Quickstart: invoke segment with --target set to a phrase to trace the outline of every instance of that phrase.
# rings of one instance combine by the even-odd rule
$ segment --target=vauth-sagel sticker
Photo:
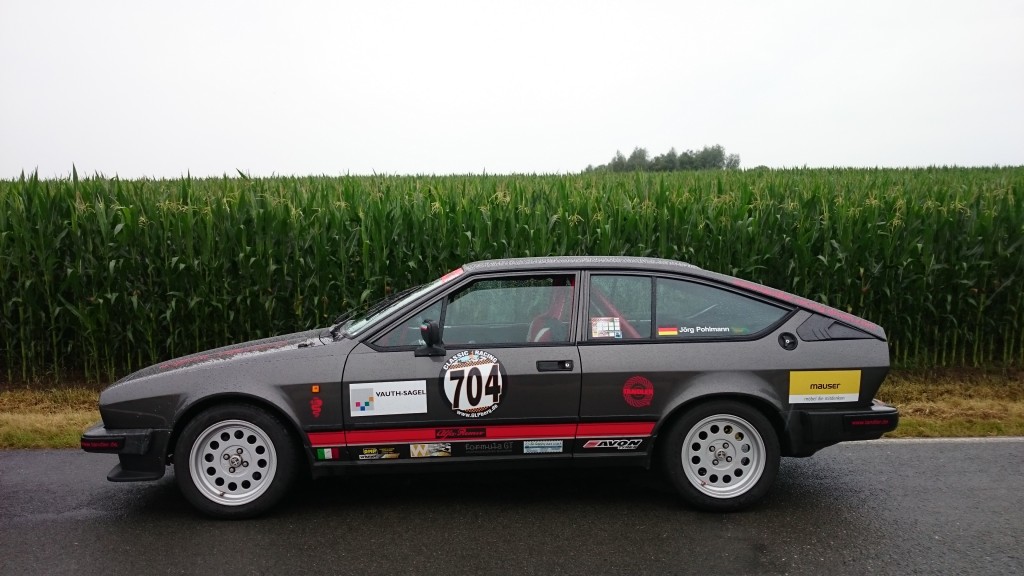
[[[426,380],[413,380],[411,381],[373,382],[350,385],[350,403],[351,417],[427,413],[426,386]]]
[[[858,401],[860,390],[861,370],[835,370],[831,371],[790,371],[789,394],[789,400],[790,404],[809,403],[852,402]]]

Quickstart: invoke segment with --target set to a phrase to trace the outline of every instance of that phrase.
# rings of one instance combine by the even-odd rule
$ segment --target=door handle
[[[546,361],[537,361],[537,370],[542,372],[547,371],[572,371],[574,364],[572,360],[550,360]]]

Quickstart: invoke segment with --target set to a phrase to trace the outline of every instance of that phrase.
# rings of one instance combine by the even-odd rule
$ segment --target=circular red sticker
[[[637,375],[629,378],[625,383],[622,390],[625,401],[632,407],[639,408],[648,406],[652,403],[654,392],[654,387],[650,380],[642,376]]]

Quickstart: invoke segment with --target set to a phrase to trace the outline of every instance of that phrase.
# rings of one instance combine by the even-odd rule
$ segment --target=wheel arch
[[[243,393],[221,393],[205,397],[189,405],[176,416],[164,455],[167,464],[172,463],[175,447],[182,432],[189,422],[202,412],[215,406],[227,404],[244,404],[265,410],[275,416],[285,424],[286,431],[290,437],[296,449],[302,453],[309,452],[303,449],[305,445],[300,427],[294,416],[280,406],[262,397]],[[306,454],[306,460],[308,460],[310,455]]]
[[[733,401],[750,406],[765,416],[768,420],[776,434],[782,455],[790,453],[790,441],[785,420],[782,413],[768,400],[760,396],[735,392],[721,392],[701,395],[684,400],[667,412],[655,428],[654,434],[655,438],[651,449],[652,465],[661,466],[661,446],[665,437],[662,433],[668,430],[689,411],[700,405],[715,401]]]

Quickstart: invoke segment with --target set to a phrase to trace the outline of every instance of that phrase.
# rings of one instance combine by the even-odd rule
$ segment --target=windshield
[[[343,326],[343,330],[347,335],[354,336],[383,318],[423,295],[443,282],[441,278],[430,283],[418,286],[389,296],[368,307],[368,309],[354,317]]]

